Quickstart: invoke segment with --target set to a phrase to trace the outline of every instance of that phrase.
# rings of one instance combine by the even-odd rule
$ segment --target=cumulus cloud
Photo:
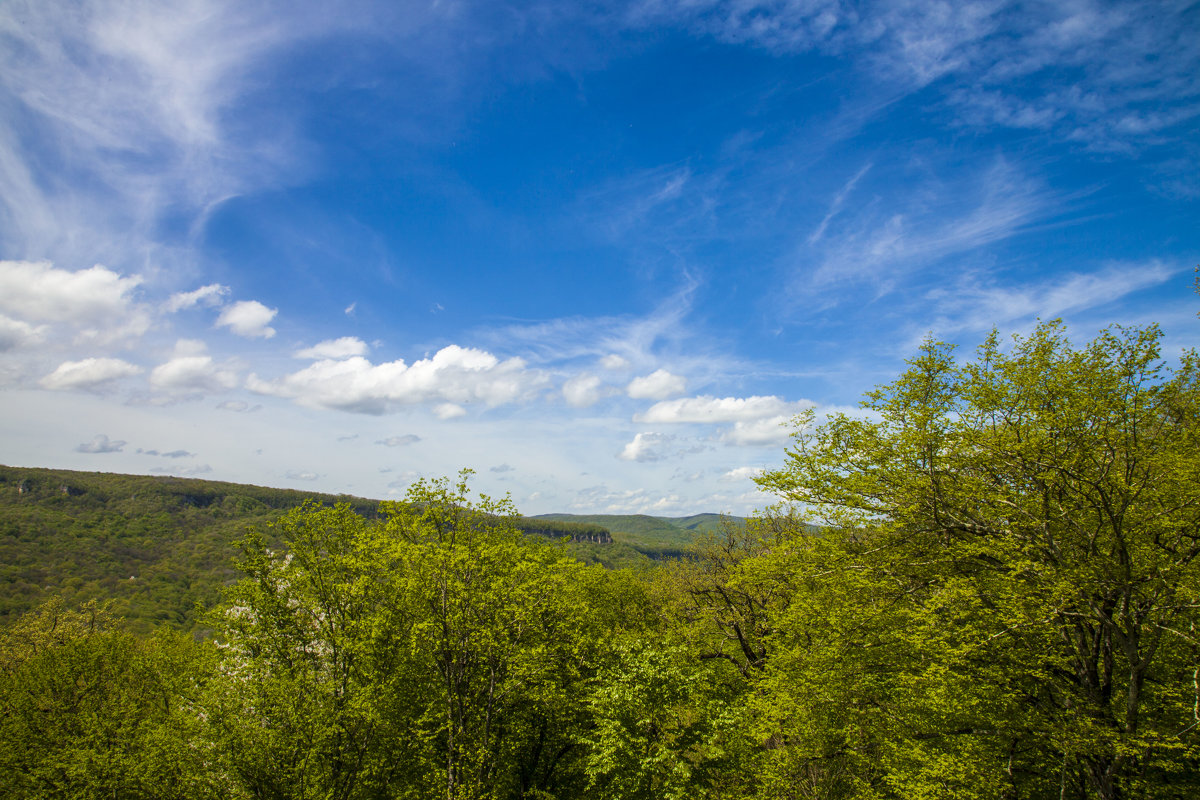
[[[780,415],[756,420],[738,420],[733,427],[722,434],[720,439],[727,444],[742,446],[764,446],[785,444],[792,436],[791,415]]]
[[[111,440],[104,434],[97,434],[90,442],[79,444],[74,448],[76,452],[94,454],[121,452],[126,443],[124,440]]]
[[[704,395],[660,402],[634,417],[636,422],[659,423],[722,423],[753,421],[784,415],[789,416],[812,404],[806,403],[789,403],[776,396],[753,396],[746,398],[727,397],[723,398]]]
[[[732,469],[722,474],[719,480],[723,482],[738,482],[748,480],[763,474],[763,468],[757,467],[744,466]]]
[[[112,358],[89,358],[78,361],[68,361],[61,364],[51,373],[42,378],[39,382],[43,388],[54,390],[87,389],[94,390],[105,386],[116,380],[141,373],[142,368],[120,359]]]
[[[682,393],[686,388],[686,380],[682,377],[671,373],[664,369],[659,369],[647,376],[635,378],[627,385],[627,395],[634,399],[646,399],[663,400],[671,396]]]
[[[433,407],[434,414],[440,419],[445,420],[455,419],[467,415],[466,409],[461,406],[454,403],[441,403]]]
[[[722,432],[719,437],[724,444],[738,446],[762,446],[782,444],[789,439],[791,432],[789,424],[793,416],[814,405],[810,401],[788,402],[773,396],[752,396],[747,398],[700,396],[659,402],[643,413],[634,416],[634,420],[639,422],[660,423],[733,424]]]
[[[172,294],[163,306],[164,310],[170,314],[202,304],[209,307],[221,304],[223,298],[229,294],[230,287],[215,283],[198,288],[190,292],[181,292]]]
[[[563,395],[568,405],[578,408],[586,407],[597,403],[601,396],[601,381],[597,376],[585,373],[574,377],[565,382],[562,389]]]
[[[8,318],[0,313],[0,352],[15,349],[19,347],[40,342],[43,337],[44,326],[34,326],[22,321]]]
[[[600,363],[603,368],[610,370],[619,370],[627,368],[631,365],[628,359],[616,354],[609,354],[600,359]]]
[[[211,356],[206,354],[204,344],[195,340],[180,340],[176,345],[174,357],[151,371],[150,385],[157,390],[175,394],[192,395],[226,391],[237,385],[237,377],[234,371],[217,365]]]
[[[216,322],[216,327],[228,327],[234,334],[247,338],[271,338],[277,332],[268,325],[278,313],[278,309],[271,309],[257,301],[239,301],[224,309]]]
[[[299,371],[275,380],[264,380],[255,375],[248,377],[247,387],[257,393],[295,399],[306,406],[339,409],[358,413],[381,414],[399,406],[429,403],[436,404],[435,413],[446,419],[466,413],[458,404],[478,402],[491,406],[525,400],[545,384],[545,375],[527,368],[522,358],[512,358],[502,361],[487,351],[450,345],[437,352],[434,356],[407,365],[402,359],[377,365],[360,356],[341,360],[323,359]]]
[[[375,443],[390,447],[406,446],[421,441],[420,437],[414,434],[405,434],[407,435],[394,436],[379,440]]]
[[[673,446],[676,436],[652,432],[638,432],[631,442],[627,443],[617,457],[623,460],[639,462],[650,462],[663,460],[672,454]]]
[[[490,467],[488,471],[495,473],[504,473],[514,471],[515,468],[505,462],[504,464],[499,465]]]
[[[128,311],[134,289],[143,282],[140,276],[124,277],[100,265],[74,272],[58,269],[48,262],[0,261],[0,311],[31,321],[81,321],[89,323],[109,322]]]
[[[356,337],[342,337],[337,339],[322,341],[312,347],[297,351],[293,354],[297,359],[320,360],[330,359],[336,360],[365,355],[368,349],[367,343]]]
[[[0,325],[0,342],[6,339],[40,337],[41,330],[30,327],[28,323],[66,323],[78,329],[80,340],[106,342],[142,335],[149,327],[151,320],[144,306],[135,302],[132,295],[143,280],[140,276],[125,277],[100,265],[73,272],[56,268],[48,262],[0,261],[0,313],[10,318],[9,324]]]

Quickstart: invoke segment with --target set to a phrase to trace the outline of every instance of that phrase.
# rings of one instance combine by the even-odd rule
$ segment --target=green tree
[[[585,576],[595,571],[563,555],[560,547],[523,537],[509,502],[468,496],[466,471],[455,485],[445,479],[413,485],[404,503],[385,503],[381,522],[369,522],[345,507],[306,506],[280,522],[287,555],[272,554],[257,535],[247,538],[242,566],[248,576],[213,620],[225,654],[224,670],[230,677],[213,701],[213,715],[227,748],[233,770],[254,797],[364,798],[369,797],[456,798],[573,796],[583,779],[579,731],[584,724],[583,688],[601,635],[589,619]]]
[[[207,769],[212,756],[201,735],[202,721],[196,702],[208,673],[209,649],[165,629],[144,640],[114,627],[107,613],[93,602],[76,611],[54,597],[0,633],[0,795],[11,798],[197,798],[227,796],[217,777]]]
[[[1081,350],[1072,347],[1059,324],[1049,322],[1005,349],[995,333],[982,345],[974,362],[959,365],[946,345],[928,343],[897,381],[868,395],[863,415],[836,415],[820,425],[802,417],[784,468],[763,475],[760,485],[792,501],[822,527],[818,534],[797,530],[792,542],[743,567],[744,573],[793,585],[792,601],[777,616],[771,663],[761,694],[761,739],[772,742],[773,775],[812,794],[894,797],[1191,796],[1200,788],[1196,612],[1200,598],[1200,397],[1196,354],[1188,351],[1173,370],[1161,361],[1158,328],[1107,330]]]

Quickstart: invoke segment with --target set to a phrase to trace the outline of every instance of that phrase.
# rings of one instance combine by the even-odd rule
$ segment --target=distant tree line
[[[313,500],[327,506],[343,502],[363,518],[379,519],[379,500],[184,478],[139,476],[0,466],[0,625],[54,596],[76,606],[91,600],[116,601],[113,610],[133,630],[144,634],[162,625],[190,631],[197,623],[196,606],[211,607],[240,575],[233,565],[234,545],[247,527],[257,527],[277,546],[275,523],[288,511]],[[629,565],[649,560],[632,548],[613,543],[609,529],[593,524],[519,518],[510,522],[529,534],[571,541],[575,556],[608,566]]]

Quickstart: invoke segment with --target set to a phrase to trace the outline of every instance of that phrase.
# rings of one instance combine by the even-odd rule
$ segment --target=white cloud
[[[755,421],[770,417],[789,416],[812,404],[805,401],[790,404],[777,396],[753,396],[746,398],[727,397],[721,398],[705,395],[659,402],[644,412],[634,416],[634,421],[650,423],[721,423]]]
[[[762,474],[764,470],[760,467],[744,466],[732,469],[722,474],[719,480],[723,482],[739,482],[751,479]]]
[[[682,393],[686,388],[686,380],[682,377],[671,373],[664,369],[659,369],[649,375],[633,379],[627,386],[627,393],[629,397],[636,399],[649,399],[662,400],[668,397]]]
[[[410,445],[421,441],[421,437],[414,434],[407,434],[405,435],[393,436],[377,441],[376,444],[381,444],[388,447],[397,447]]]
[[[310,348],[295,351],[294,356],[299,359],[321,360],[328,359],[338,360],[355,356],[364,356],[369,348],[366,343],[356,337],[343,337],[336,339],[323,341]]]
[[[12,0],[0,20],[6,46],[0,49],[0,83],[14,128],[19,118],[23,136],[0,125],[0,227],[14,251],[68,258],[160,255],[161,219],[168,214],[204,217],[218,203],[250,187],[265,185],[290,162],[288,125],[279,123],[275,110],[255,110],[249,126],[243,110],[236,135],[226,129],[233,104],[258,83],[250,74],[273,51],[324,24],[335,30],[339,20],[317,10],[285,15],[224,0],[186,0],[168,7],[152,2],[88,2],[72,4],[70,12],[36,0]]]
[[[820,240],[809,245],[818,247],[822,263],[813,278],[817,285],[833,284],[851,280],[870,280],[881,292],[906,271],[925,268],[941,259],[980,248],[1015,236],[1049,206],[1049,200],[1040,185],[1003,160],[997,160],[984,170],[947,186],[939,181],[920,180],[907,190],[909,195],[882,209],[870,204],[836,224],[822,223]],[[928,197],[940,195],[955,197],[952,204],[930,202]]]
[[[139,276],[124,277],[100,265],[73,272],[56,268],[46,261],[0,261],[0,311],[19,322],[0,327],[0,334],[7,328],[7,338],[19,338],[26,344],[41,338],[45,328],[26,327],[20,323],[50,322],[67,324],[77,330],[77,339],[82,342],[104,344],[141,336],[150,327],[151,318],[145,306],[134,301],[133,295],[143,279]]]
[[[631,442],[627,443],[617,457],[623,460],[639,462],[647,462],[660,461],[672,455],[673,443],[676,437],[670,435],[652,432],[638,432]]]
[[[757,46],[773,52],[824,52],[844,57],[873,83],[902,94],[919,90],[941,79],[942,99],[969,125],[992,128],[998,124],[1024,128],[1057,126],[1065,135],[1099,149],[1124,150],[1200,113],[1194,102],[1194,77],[1200,69],[1200,43],[1179,33],[1194,29],[1189,3],[1155,5],[1156,14],[1145,14],[1144,4],[1076,2],[1020,4],[1006,0],[961,0],[957,2],[898,2],[883,0],[849,4],[836,0],[769,0],[749,3],[738,0],[653,0],[636,5],[630,20],[639,25],[677,24],[727,42]]]
[[[700,396],[660,402],[634,417],[634,421],[651,423],[734,424],[721,432],[718,439],[727,445],[738,446],[762,446],[777,445],[787,442],[790,436],[789,424],[793,416],[814,405],[809,401],[787,402],[777,396],[752,396],[747,398]]]
[[[456,404],[478,402],[491,406],[527,400],[547,381],[540,372],[529,370],[521,358],[512,358],[502,361],[487,351],[450,345],[437,352],[433,357],[417,361],[410,366],[401,360],[375,365],[360,356],[338,361],[326,359],[279,379],[268,381],[251,374],[246,386],[257,393],[290,398],[308,406],[331,408],[362,413],[380,414],[399,406],[429,403],[440,404],[435,410],[443,419],[466,413]]]
[[[724,432],[720,438],[727,444],[743,446],[770,446],[783,444],[790,440],[792,431],[790,415],[779,415],[757,420],[740,420],[735,423],[733,428]]]
[[[605,484],[582,489],[568,506],[573,510],[601,513],[666,515],[680,513],[694,513],[687,499],[677,494],[658,494],[646,489],[622,490],[611,490]]]
[[[597,376],[585,373],[567,380],[562,387],[562,393],[568,405],[578,408],[590,406],[598,402],[601,397],[601,381]]]
[[[619,370],[628,368],[630,364],[629,360],[617,354],[607,354],[599,360],[602,367],[608,370]]]
[[[215,283],[210,284],[189,292],[181,292],[172,294],[163,307],[166,312],[172,313],[191,308],[199,304],[210,306],[220,305],[222,298],[230,293],[230,287]]]
[[[348,316],[355,316],[357,303],[353,302],[344,309],[344,314]]]
[[[827,212],[815,230],[808,236],[807,241],[810,245],[816,244],[823,236],[830,222],[841,210],[846,199],[861,179],[872,167],[872,163],[867,163],[850,179],[834,197]]]
[[[434,406],[433,411],[436,416],[440,419],[445,420],[455,419],[467,415],[466,409],[461,406],[454,403],[442,403]]]
[[[315,481],[323,477],[315,472],[307,471],[302,471],[290,470],[285,473],[285,477],[291,480]]]
[[[124,440],[110,440],[105,434],[98,434],[89,442],[78,445],[74,448],[76,452],[94,454],[99,454],[121,452],[126,443]]]
[[[237,335],[247,338],[270,338],[274,336],[276,331],[268,325],[278,313],[277,309],[271,309],[257,301],[239,301],[223,310],[216,323],[217,327],[229,327],[231,331]]]
[[[128,362],[114,358],[88,358],[78,361],[68,361],[61,364],[51,373],[42,378],[39,382],[42,387],[53,390],[86,389],[97,389],[116,380],[141,373],[142,368]]]
[[[24,346],[36,344],[42,341],[45,326],[34,326],[22,321],[12,319],[0,314],[0,352],[11,350]]]
[[[965,275],[958,285],[931,291],[924,298],[942,313],[931,326],[938,334],[945,335],[963,330],[986,330],[1019,320],[1050,319],[1071,312],[1117,301],[1127,294],[1162,284],[1181,271],[1156,260],[1138,263],[1113,263],[1093,273],[1076,273],[1059,276],[1040,282],[1011,287],[996,286],[985,277],[973,274]]]
[[[141,276],[124,277],[100,265],[74,272],[58,269],[48,262],[0,261],[0,310],[24,320],[33,321],[73,322],[77,324],[109,324],[128,313],[132,302],[131,295],[142,282]]]
[[[234,371],[217,365],[211,356],[206,354],[204,344],[195,340],[179,340],[176,345],[174,357],[154,369],[151,373],[149,380],[152,387],[157,390],[179,395],[207,394],[229,390],[237,385],[237,376]]]

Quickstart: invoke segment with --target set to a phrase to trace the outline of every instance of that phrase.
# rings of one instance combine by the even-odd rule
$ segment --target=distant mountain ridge
[[[629,515],[606,515],[602,514],[584,515],[560,513],[535,515],[529,519],[542,519],[563,522],[598,525],[611,531],[614,541],[629,545],[654,557],[666,557],[684,555],[690,546],[703,535],[719,533],[725,525],[745,526],[745,518],[713,513],[703,513],[680,517],[663,517],[639,514]]]
[[[0,625],[55,594],[74,604],[94,599],[113,599],[135,628],[145,630],[162,624],[187,630],[196,624],[196,606],[211,606],[220,596],[223,587],[240,577],[232,562],[238,554],[237,542],[249,526],[263,530],[274,547],[279,544],[271,525],[289,510],[311,500],[327,505],[344,501],[366,518],[377,517],[381,501],[350,496],[186,478],[0,466]],[[688,545],[719,518],[709,513],[673,519],[644,516],[554,514],[519,518],[514,523],[528,534],[567,542],[567,550],[581,560],[610,567],[649,566],[651,559],[684,556]]]

